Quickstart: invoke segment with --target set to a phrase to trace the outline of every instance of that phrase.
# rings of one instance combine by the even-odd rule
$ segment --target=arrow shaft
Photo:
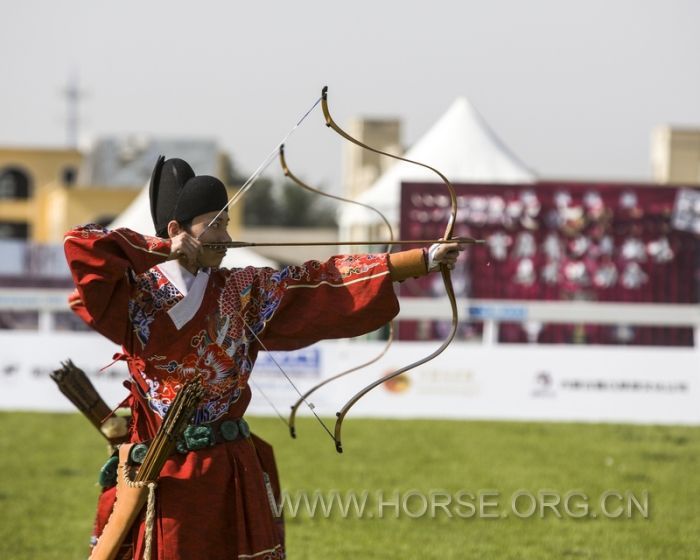
[[[407,240],[376,240],[354,241],[314,242],[251,242],[237,241],[214,243],[204,243],[203,247],[212,249],[258,247],[291,247],[322,246],[335,246],[346,245],[350,246],[369,245],[415,245],[438,244],[456,243],[465,244],[482,244],[486,242],[480,239],[464,238],[453,238],[451,239],[429,239]]]

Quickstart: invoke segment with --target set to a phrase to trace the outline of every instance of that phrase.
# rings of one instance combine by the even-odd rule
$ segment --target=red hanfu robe
[[[249,379],[260,345],[256,335],[269,350],[293,350],[324,339],[356,336],[380,328],[398,312],[386,255],[336,256],[325,262],[312,261],[278,271],[268,268],[217,269],[201,270],[193,277],[175,261],[167,261],[171,241],[149,237],[124,229],[109,230],[89,225],[66,233],[65,252],[77,289],[70,301],[75,312],[100,333],[122,346],[132,379],[133,442],[151,439],[182,383],[196,372],[203,374],[206,393],[195,419],[198,424],[227,418],[242,418],[250,399]],[[153,536],[155,557],[161,560],[187,559],[284,558],[283,538],[276,524],[261,463],[273,463],[270,450],[248,437],[169,457],[163,469],[157,491],[157,518]],[[144,528],[142,520],[133,535],[134,559],[142,556]]]

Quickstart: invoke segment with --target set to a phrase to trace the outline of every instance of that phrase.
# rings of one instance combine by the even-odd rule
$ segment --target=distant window
[[[21,170],[14,168],[5,168],[0,173],[0,199],[25,199],[29,198],[30,192],[30,179],[28,174]]]
[[[0,330],[38,330],[38,312],[34,311],[16,311],[0,310]]]
[[[0,221],[0,239],[28,239],[29,233],[29,228],[27,222],[16,222]]]
[[[71,166],[66,166],[62,171],[61,177],[63,185],[68,186],[72,186],[76,183],[77,177],[77,171],[75,167]]]
[[[71,312],[56,312],[53,314],[54,322],[54,330],[59,331],[74,331],[83,332],[92,330],[86,323],[77,316]]]

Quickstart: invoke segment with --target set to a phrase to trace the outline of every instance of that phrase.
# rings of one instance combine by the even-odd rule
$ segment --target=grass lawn
[[[370,502],[363,515],[344,516],[336,509],[330,516],[287,513],[287,541],[289,558],[318,559],[366,558],[602,559],[688,559],[700,557],[700,428],[647,426],[489,422],[347,420],[344,429],[345,454],[337,455],[329,438],[312,419],[299,419],[298,440],[291,440],[279,419],[252,418],[253,430],[274,445],[284,488],[291,498],[318,491],[327,496],[330,491],[368,493]],[[0,413],[0,558],[4,560],[84,559],[97,495],[96,475],[107,454],[104,443],[87,421],[76,414]],[[550,491],[549,502],[575,491],[567,512],[563,503],[528,516],[528,510],[540,491]],[[637,506],[614,519],[604,514],[599,500],[606,491],[615,491],[607,501],[609,515],[626,506],[626,493],[643,503],[647,494],[648,516]],[[452,499],[450,506],[419,515],[430,491],[443,491],[440,500]],[[485,503],[484,515],[479,515],[479,495]],[[512,499],[517,491],[522,492],[513,511]]]

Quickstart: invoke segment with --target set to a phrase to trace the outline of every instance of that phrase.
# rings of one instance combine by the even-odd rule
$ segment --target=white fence
[[[480,302],[463,300],[459,306],[464,316],[480,317],[488,324],[482,344],[455,342],[439,358],[405,375],[399,382],[378,387],[350,413],[356,416],[485,419],[519,419],[700,424],[700,348],[698,344],[700,306],[521,302]],[[122,362],[100,372],[118,348],[94,333],[51,332],[49,320],[44,320],[40,331],[0,331],[0,409],[71,410],[71,406],[55,387],[48,374],[69,356],[87,372],[110,405],[115,405],[127,395],[122,383],[127,374]],[[499,321],[580,322],[680,326],[695,327],[695,348],[570,345],[498,344],[495,334]],[[332,341],[322,343],[298,352],[275,355],[301,391],[329,376],[365,361],[382,347],[379,342]],[[332,416],[352,394],[375,379],[433,350],[440,342],[398,343],[376,364],[323,388],[310,399],[320,414]],[[283,414],[298,397],[271,359],[262,352],[253,375],[255,393],[261,390]],[[39,301],[42,315],[65,309],[65,299],[57,294],[39,293],[33,301],[24,290],[24,295],[0,294],[0,309],[36,309]],[[449,306],[440,299],[402,301],[402,319],[449,319]],[[268,402],[257,394],[250,406],[251,414],[276,414]],[[309,413],[302,407],[299,414]]]

